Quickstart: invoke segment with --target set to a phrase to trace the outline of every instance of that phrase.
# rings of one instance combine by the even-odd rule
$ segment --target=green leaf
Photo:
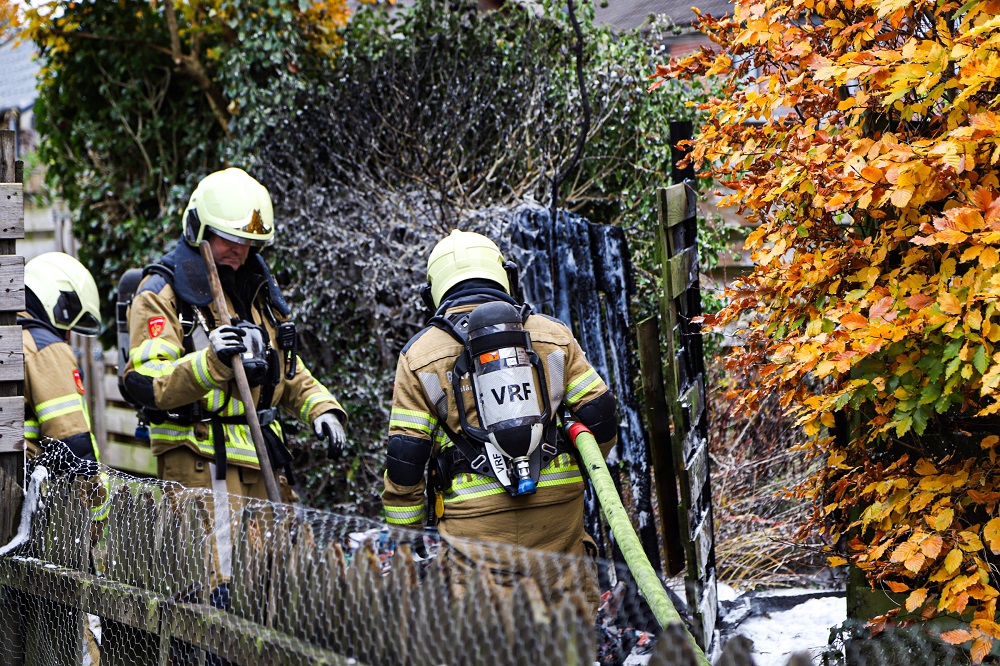
[[[982,374],[984,374],[988,368],[989,360],[987,356],[985,347],[980,344],[977,348],[972,360],[974,367]]]

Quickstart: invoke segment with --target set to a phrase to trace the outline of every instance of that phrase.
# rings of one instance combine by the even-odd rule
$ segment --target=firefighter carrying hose
[[[279,408],[313,427],[318,436],[327,438],[332,454],[339,454],[346,442],[346,413],[328,389],[316,380],[296,353],[296,336],[289,309],[259,250],[271,244],[275,235],[272,205],[267,189],[244,171],[230,167],[204,177],[193,192],[183,216],[183,236],[174,249],[146,270],[128,309],[129,351],[122,384],[131,399],[142,406],[147,420],[152,452],[157,460],[159,477],[192,488],[203,488],[267,500],[265,485],[246,416],[246,408],[256,409],[272,466],[278,470],[291,463],[278,414]],[[232,321],[219,321],[208,276],[197,247],[203,239],[210,245]],[[240,354],[256,404],[245,406],[235,386],[232,358]],[[279,478],[284,500],[292,498],[286,477]]]
[[[455,230],[435,246],[429,257],[424,295],[437,311],[429,326],[410,339],[401,353],[396,370],[382,498],[388,523],[420,529],[427,522],[425,469],[432,487],[434,517],[447,546],[443,551],[455,594],[463,594],[463,580],[472,569],[483,563],[496,583],[508,586],[520,577],[533,575],[552,600],[571,590],[583,591],[596,608],[599,598],[596,567],[596,545],[584,528],[584,480],[570,445],[558,434],[557,419],[565,410],[590,428],[606,456],[617,441],[616,401],[567,326],[554,318],[531,313],[529,306],[515,301],[516,271],[491,240],[479,234]],[[585,556],[581,568],[535,567],[531,563],[510,561],[501,550],[474,544],[481,541],[501,542],[517,546]]]

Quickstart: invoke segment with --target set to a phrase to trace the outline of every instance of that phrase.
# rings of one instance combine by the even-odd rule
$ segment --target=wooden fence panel
[[[692,319],[702,314],[697,247],[697,214],[695,193],[687,184],[679,184],[657,191],[659,213],[658,248],[662,266],[663,292],[661,303],[661,319],[667,352],[666,367],[663,374],[666,403],[671,429],[672,470],[657,469],[657,488],[675,482],[667,473],[674,472],[679,488],[678,520],[685,551],[687,600],[695,623],[694,634],[705,651],[712,649],[717,619],[717,602],[707,420],[705,408],[705,371],[700,328]]]
[[[23,405],[23,352],[20,331],[16,324],[16,315],[24,306],[23,258],[16,256],[16,239],[24,235],[23,163],[17,160],[15,147],[16,133],[11,130],[0,130],[0,402],[0,507],[0,547],[8,543],[17,532],[23,496]],[[0,643],[6,644],[4,658],[16,659],[20,654],[23,622],[19,619],[0,628]],[[0,590],[0,604],[19,603]]]

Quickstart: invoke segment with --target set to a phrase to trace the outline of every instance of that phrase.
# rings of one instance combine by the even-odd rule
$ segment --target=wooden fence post
[[[23,164],[15,159],[15,131],[0,129],[0,547],[10,542],[17,532],[23,496],[24,472],[23,433],[24,423],[23,376],[23,350],[21,330],[16,323],[16,314],[25,307],[23,259],[16,256],[16,239],[24,236]],[[11,620],[0,627],[0,641],[4,663],[17,664],[23,659],[21,618],[19,613],[3,613]],[[0,604],[18,604],[20,596],[0,587]]]
[[[16,323],[16,315],[25,305],[23,259],[13,255],[16,251],[15,239],[23,237],[24,220],[23,187],[18,178],[21,163],[15,160],[15,131],[0,129],[0,544],[6,544],[16,533],[19,520],[23,481],[23,351],[20,328]]]

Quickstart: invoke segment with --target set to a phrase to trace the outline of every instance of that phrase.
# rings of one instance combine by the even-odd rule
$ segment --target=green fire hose
[[[710,666],[708,659],[684,624],[681,617],[671,602],[657,574],[647,558],[608,470],[604,457],[592,433],[582,424],[574,422],[567,427],[568,436],[579,451],[609,525],[624,556],[628,567],[660,626],[665,629],[669,624],[679,623],[683,626],[700,665]]]

